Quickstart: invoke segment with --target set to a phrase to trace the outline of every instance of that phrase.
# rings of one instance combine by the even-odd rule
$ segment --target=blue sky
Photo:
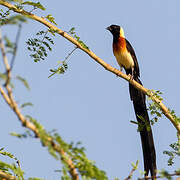
[[[27,50],[25,41],[30,37],[34,37],[39,30],[45,30],[45,28],[37,22],[30,21],[23,26],[21,39],[13,72],[14,76],[18,74],[26,78],[31,86],[31,92],[27,91],[20,83],[16,81],[16,87],[14,91],[16,99],[19,104],[29,101],[33,103],[35,107],[29,107],[22,111],[25,114],[30,114],[40,122],[48,130],[56,129],[67,142],[76,141],[81,141],[86,148],[87,156],[92,160],[96,161],[96,165],[107,172],[108,178],[113,179],[116,177],[122,179],[128,176],[132,168],[131,163],[140,160],[139,169],[143,170],[143,163],[140,139],[136,126],[130,123],[131,120],[135,120],[134,110],[129,97],[128,86],[127,82],[107,71],[80,50],[76,50],[69,60],[68,65],[68,71],[63,75],[57,75],[48,79],[50,69],[56,66],[58,61],[63,60],[68,53],[72,50],[74,46],[66,40],[59,36],[54,39],[55,44],[47,59],[38,63],[34,63]],[[127,0],[97,1],[93,0],[89,2],[80,0],[71,2],[69,1],[51,1],[45,0],[41,3],[47,8],[46,12],[36,12],[41,15],[53,14],[60,29],[67,31],[72,27],[75,27],[77,33],[92,51],[108,63],[117,68],[118,66],[112,52],[112,36],[105,28],[112,24],[117,24],[123,27],[126,37],[131,43],[135,50],[138,60],[140,68],[142,82],[146,88],[158,90],[162,91],[165,105],[175,110],[178,116],[180,116],[178,110],[180,105],[179,98],[180,87],[179,82],[179,57],[180,26],[179,21],[180,13],[179,9],[180,3],[178,0],[155,0],[147,1],[141,0],[133,1]],[[35,139],[19,140],[9,135],[10,132],[14,132],[22,133],[25,129],[22,128],[16,117],[6,104],[1,101],[0,106],[1,119],[3,123],[0,133],[1,139],[1,145],[6,150],[13,153],[20,161],[22,168],[26,173],[27,177],[31,176],[54,180],[59,179],[59,174],[53,171],[60,168],[60,163],[49,156],[45,148],[40,145],[39,140]],[[170,144],[176,141],[176,132],[169,120],[163,117],[153,126],[153,131],[157,157],[157,165],[158,169],[167,169],[171,172],[180,167],[180,160],[176,160],[172,168],[167,166],[168,157],[162,153],[164,150],[168,150]],[[9,34],[13,40],[16,29],[10,28],[3,28],[3,34]],[[134,174],[134,178],[139,176],[139,170]]]

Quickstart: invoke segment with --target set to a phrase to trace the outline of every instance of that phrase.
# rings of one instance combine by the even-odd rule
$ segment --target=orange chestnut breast
[[[125,38],[121,37],[119,37],[118,41],[114,43],[113,44],[113,49],[114,53],[117,53],[126,51],[126,42]]]

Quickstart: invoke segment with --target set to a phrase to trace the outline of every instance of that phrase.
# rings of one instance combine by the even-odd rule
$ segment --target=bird
[[[145,177],[147,177],[149,173],[150,172],[152,179],[156,179],[155,178],[157,172],[156,161],[156,154],[153,137],[152,131],[146,105],[146,97],[144,93],[137,89],[131,84],[129,82],[129,88],[130,98],[133,103],[133,105],[136,117],[138,124],[138,129],[140,133],[142,148],[143,153]],[[129,75],[131,80],[133,79],[142,85],[142,83],[140,80],[140,71],[138,63],[135,52],[132,46],[129,41],[125,38],[124,31],[122,27],[118,25],[111,25],[105,29],[109,30],[113,36],[113,53],[120,67],[120,70],[124,69],[127,75]]]

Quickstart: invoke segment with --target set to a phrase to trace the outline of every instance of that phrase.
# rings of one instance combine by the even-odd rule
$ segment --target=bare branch
[[[130,78],[130,77],[113,67],[108,64],[99,57],[94,53],[90,50],[82,46],[78,41],[62,30],[58,28],[43,18],[35,15],[22,9],[19,9],[17,8],[13,5],[9,3],[4,0],[0,0],[0,4],[14,11],[27,17],[35,20],[43,24],[49,28],[50,29],[54,31],[68,40],[80,49],[86,53],[93,59],[107,70],[128,81],[136,88],[141,91],[148,96],[156,103],[159,105],[163,113],[171,122],[177,130],[180,135],[180,123],[176,121],[172,115],[169,111],[167,107],[163,104],[161,100],[160,100],[154,96],[153,97],[153,93],[148,93],[151,91],[149,90]]]

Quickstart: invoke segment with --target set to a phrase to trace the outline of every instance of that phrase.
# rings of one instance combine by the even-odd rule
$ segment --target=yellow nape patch
[[[122,27],[120,29],[120,37],[125,38],[124,31]]]

